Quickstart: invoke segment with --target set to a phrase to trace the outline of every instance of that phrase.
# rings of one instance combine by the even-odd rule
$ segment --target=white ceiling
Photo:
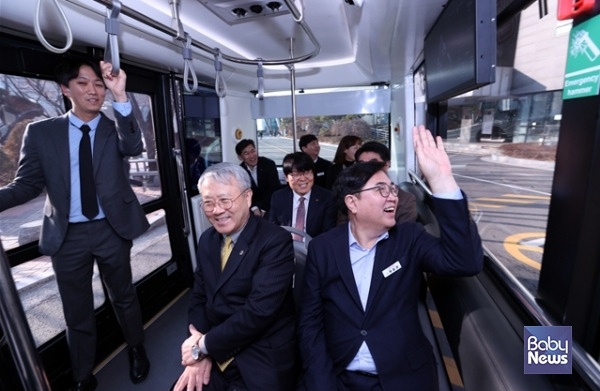
[[[303,12],[303,20],[313,33],[320,46],[320,51],[314,58],[295,64],[296,88],[336,87],[366,85],[381,81],[389,82],[409,72],[421,50],[424,36],[441,10],[445,0],[365,0],[361,7],[347,4],[344,0],[294,0]],[[216,14],[228,9],[241,8],[248,10],[250,5],[266,5],[269,1],[229,0],[181,0],[180,15],[184,30],[196,42],[200,42],[210,48],[219,48],[225,55],[250,60],[286,60],[290,58],[290,39],[292,40],[294,57],[300,57],[312,53],[315,49],[308,37],[289,12],[274,16],[265,11],[244,21],[226,20],[225,16]],[[150,65],[177,72],[183,72],[182,43],[167,34],[144,26],[126,15],[120,14],[121,32],[119,42],[122,58],[143,65]],[[106,40],[104,29],[105,3],[110,4],[110,0],[60,0],[60,4],[74,33],[75,44],[104,47]],[[0,1],[0,30],[18,30],[29,36],[34,36],[32,24],[36,0],[19,0],[19,7],[14,7],[17,1]],[[125,0],[123,5],[176,32],[168,0]],[[228,88],[243,92],[257,89],[256,66],[223,61],[224,75]],[[50,1],[45,1],[40,12],[42,31],[58,46],[64,45],[65,35],[58,13]],[[264,91],[285,90],[290,88],[290,72],[286,66],[265,67]],[[200,81],[211,83],[215,75],[213,54],[194,48],[194,67]]]

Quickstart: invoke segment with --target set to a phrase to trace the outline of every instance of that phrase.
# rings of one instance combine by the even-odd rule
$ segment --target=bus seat
[[[299,241],[295,240],[293,241],[295,257],[295,271],[293,283],[294,295],[294,299],[296,304],[296,308],[298,308],[299,301],[301,294],[301,290],[303,278],[304,268],[306,261],[308,244],[313,238],[305,232],[290,226],[281,226],[289,232],[300,236],[304,238],[304,241]]]
[[[416,184],[411,182],[405,181],[398,185],[401,189],[414,195],[416,199],[418,220],[423,224],[427,232],[437,237],[440,235],[437,219],[430,206],[431,201],[427,192]]]
[[[495,289],[486,266],[480,275],[469,277],[446,277],[429,275],[427,281],[431,295],[435,303],[446,337],[451,349],[466,390],[492,390],[496,391],[523,390],[555,390],[548,377],[544,375],[524,374],[523,363],[523,324],[516,312],[520,310],[500,291]]]

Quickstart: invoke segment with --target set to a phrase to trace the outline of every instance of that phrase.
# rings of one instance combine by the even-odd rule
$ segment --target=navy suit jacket
[[[337,210],[335,202],[330,191],[315,185],[311,189],[310,199],[308,201],[308,209],[305,223],[306,233],[314,237],[336,226]],[[281,226],[292,226],[293,202],[293,191],[289,186],[273,193],[271,201],[271,210],[269,214],[269,220],[274,223]]]
[[[326,188],[326,175],[329,168],[332,164],[332,162],[322,158],[318,157],[315,163],[314,168],[315,180],[315,184],[324,188]]]
[[[59,250],[65,237],[69,223],[70,203],[70,159],[68,129],[69,125],[68,114],[29,124],[24,134],[18,171],[13,182],[0,189],[0,211],[26,202],[38,196],[45,187],[47,193],[39,245],[40,251],[47,255],[53,255]],[[141,132],[132,113],[125,117],[115,110],[116,123],[102,114],[94,137],[93,162],[96,188],[99,201],[109,223],[118,235],[130,241],[148,229],[149,225],[144,212],[129,182],[127,156],[138,156],[143,150]]]
[[[292,280],[295,268],[294,261],[294,252],[291,235],[283,229],[251,213],[247,223],[235,244],[223,272],[221,268],[220,251],[222,236],[212,227],[203,233],[199,241],[197,253],[197,264],[188,320],[205,336],[205,345],[210,356],[218,362],[224,362],[233,356],[248,390],[264,390],[285,391],[294,389],[297,378],[297,363],[298,351],[295,330],[295,309],[292,290]]]
[[[268,213],[270,209],[270,203],[271,197],[274,191],[282,187],[277,170],[277,167],[274,161],[265,157],[260,156],[256,167],[258,183],[255,183],[244,161],[240,164],[248,173],[252,182],[252,189],[253,193],[252,198],[252,203],[251,207],[257,206]]]
[[[390,236],[377,244],[371,285],[365,311],[363,309],[354,277],[349,254],[348,223],[338,226],[312,240],[309,244],[300,303],[299,326],[299,340],[305,371],[303,380],[307,390],[336,390],[336,377],[349,365],[364,340],[372,354],[383,390],[420,390],[435,387],[436,371],[432,349],[421,328],[417,311],[423,272],[460,276],[477,274],[483,266],[483,251],[475,223],[470,219],[466,200],[450,200],[434,199],[434,206],[441,230],[441,239],[429,235],[420,224],[408,222],[397,225],[388,231]],[[382,273],[394,264],[401,267],[387,276]]]

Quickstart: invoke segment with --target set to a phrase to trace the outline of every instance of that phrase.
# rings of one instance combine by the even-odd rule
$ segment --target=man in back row
[[[323,188],[326,188],[326,175],[327,171],[332,164],[332,162],[322,158],[319,156],[320,150],[319,142],[316,136],[312,134],[308,134],[300,137],[299,144],[301,151],[309,155],[314,162],[315,184]]]
[[[289,186],[274,192],[271,201],[271,210],[269,214],[269,221],[281,226],[290,226],[305,232],[310,236],[314,237],[333,228],[336,224],[337,208],[330,191],[315,184],[316,180],[314,170],[314,164],[310,156],[303,152],[295,152],[284,157],[282,165],[285,176]]]
[[[242,139],[235,147],[238,158],[243,162],[239,165],[245,169],[250,177],[252,185],[252,196],[251,211],[256,215],[267,218],[270,207],[271,197],[274,191],[282,187],[279,178],[276,165],[274,161],[262,156],[259,157],[253,140],[249,139]]]

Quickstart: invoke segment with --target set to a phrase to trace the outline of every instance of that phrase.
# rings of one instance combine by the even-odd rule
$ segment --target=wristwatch
[[[199,361],[200,361],[206,357],[206,355],[201,352],[199,348],[197,341],[191,348],[191,355],[194,360]]]

